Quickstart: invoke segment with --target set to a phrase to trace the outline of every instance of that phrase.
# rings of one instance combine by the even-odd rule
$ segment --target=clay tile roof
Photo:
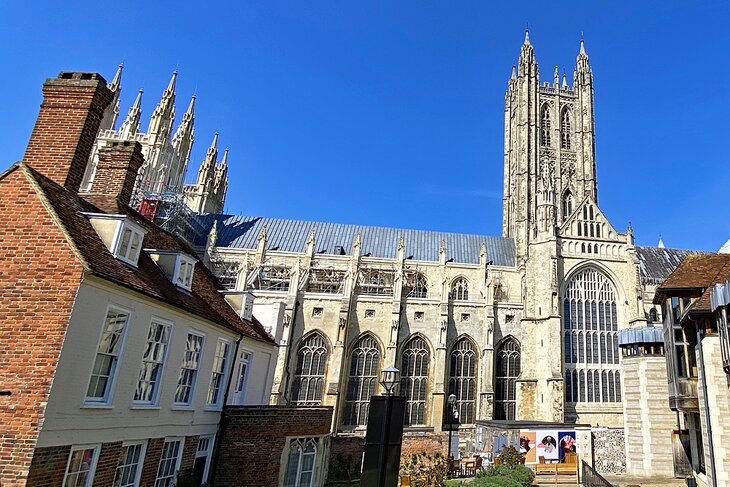
[[[706,290],[717,283],[726,280],[730,275],[730,254],[700,254],[687,256],[657,289],[654,303],[660,302],[669,290],[696,290],[703,293],[702,297],[693,304],[693,310],[697,311],[710,308],[709,294]]]
[[[184,291],[175,286],[144,251],[140,253],[137,268],[124,264],[110,253],[83,212],[124,214],[147,230],[142,247],[184,252],[192,256],[197,255],[185,242],[148,221],[131,208],[116,201],[99,197],[93,198],[103,209],[71,192],[24,164],[19,163],[27,176],[35,182],[56,214],[62,226],[84,261],[87,272],[164,302],[257,340],[274,344],[274,340],[255,319],[250,322],[242,320],[219,292],[222,288],[213,274],[201,262],[196,265],[191,292]]]

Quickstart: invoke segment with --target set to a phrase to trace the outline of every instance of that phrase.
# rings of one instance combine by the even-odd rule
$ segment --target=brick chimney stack
[[[74,192],[78,192],[99,128],[105,110],[113,98],[112,92],[107,88],[105,79],[97,73],[61,72],[57,78],[48,78],[43,87],[43,101],[23,159],[29,165],[44,175]]]
[[[115,199],[128,206],[133,193],[139,170],[144,161],[141,143],[132,141],[120,141],[110,143],[102,147],[99,151],[99,160],[93,183],[88,195],[94,199],[94,197],[103,197],[109,199]]]

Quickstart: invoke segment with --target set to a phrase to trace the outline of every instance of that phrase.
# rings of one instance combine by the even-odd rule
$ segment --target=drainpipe
[[[705,411],[707,435],[709,448],[710,463],[710,467],[712,474],[712,483],[713,487],[717,487],[718,486],[717,482],[715,460],[711,422],[706,375],[704,364],[704,360],[703,349],[701,341],[701,334],[698,322],[690,318],[690,321],[695,324],[698,351],[700,360],[698,364],[700,373],[700,379],[702,387],[705,392],[704,409]]]
[[[290,381],[290,369],[291,353],[293,346],[292,340],[293,338],[298,308],[300,304],[299,300],[296,300],[293,310],[289,329],[288,346],[287,354],[285,358],[284,376],[284,390],[283,397],[287,405],[290,401],[288,396]]]
[[[215,436],[215,440],[211,454],[212,455],[211,462],[209,469],[209,477],[207,482],[214,486],[215,474],[217,470],[218,460],[218,456],[222,439],[222,435],[223,427],[229,422],[224,420],[224,412],[227,406],[230,388],[235,371],[234,367],[238,354],[240,343],[243,338],[243,334],[239,334],[238,340],[236,341],[231,369],[228,375],[227,381],[223,398],[223,407]]]

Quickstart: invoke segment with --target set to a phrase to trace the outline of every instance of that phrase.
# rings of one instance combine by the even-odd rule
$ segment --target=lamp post
[[[452,442],[453,422],[456,417],[458,417],[458,412],[455,405],[456,401],[456,397],[453,393],[448,396],[448,408],[449,430],[449,447],[448,457],[454,460],[452,453]]]
[[[380,383],[384,389],[387,397],[385,411],[385,424],[383,430],[382,443],[382,447],[379,465],[380,480],[378,485],[382,486],[385,485],[387,465],[388,447],[390,435],[393,400],[393,392],[399,380],[400,371],[396,368],[392,366],[382,369]]]

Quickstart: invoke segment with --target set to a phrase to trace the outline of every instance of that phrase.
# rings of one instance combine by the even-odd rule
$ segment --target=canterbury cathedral
[[[489,236],[220,214],[203,215],[207,236],[196,242],[213,270],[231,290],[249,292],[254,297],[256,313],[281,344],[271,403],[335,406],[334,430],[351,431],[365,427],[370,396],[379,393],[379,370],[393,365],[401,371],[400,394],[407,398],[406,425],[440,430],[446,396],[455,393],[462,428],[481,420],[506,419],[585,423],[597,426],[623,426],[622,363],[617,337],[620,330],[660,322],[660,311],[651,304],[654,289],[689,251],[635,245],[631,227],[616,228],[599,207],[596,173],[593,75],[585,47],[581,39],[571,83],[556,71],[550,81],[542,81],[528,32],[507,85],[504,114],[504,184],[502,236]]]
[[[502,236],[490,236],[221,214],[221,204],[196,207],[205,232],[194,242],[206,262],[230,291],[251,296],[255,316],[270,330],[280,345],[271,403],[334,406],[333,431],[364,431],[371,394],[380,394],[379,371],[393,365],[401,372],[400,394],[406,397],[406,426],[441,432],[445,398],[454,393],[462,429],[482,420],[527,420],[623,427],[623,368],[618,332],[661,322],[660,310],[651,305],[654,289],[690,251],[635,245],[632,227],[615,227],[601,209],[597,190],[593,74],[583,40],[579,46],[571,83],[556,70],[549,81],[542,81],[528,32],[507,85],[504,113],[504,182]],[[189,149],[185,121],[191,118],[192,102],[163,162],[150,162],[143,185],[160,164],[173,168],[164,184],[180,184],[179,169],[184,167]],[[100,141],[134,129],[134,119],[116,132],[106,131]],[[217,172],[204,164],[214,181]]]

